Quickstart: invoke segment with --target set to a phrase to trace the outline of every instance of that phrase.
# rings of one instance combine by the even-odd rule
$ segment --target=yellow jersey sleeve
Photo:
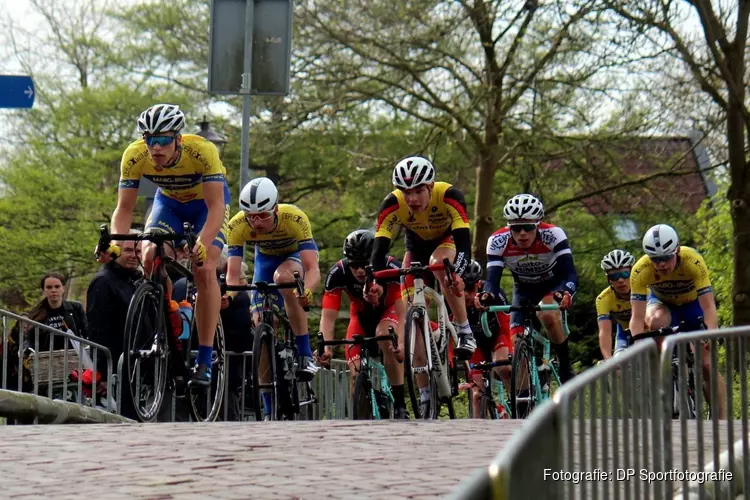
[[[381,204],[376,224],[376,237],[384,237],[390,239],[392,239],[396,227],[399,225],[400,221],[399,215],[400,203],[395,190],[385,198]]]
[[[609,293],[608,294],[609,288],[607,288],[598,295],[596,299],[596,307],[597,319],[598,321],[611,319],[610,316],[611,306],[610,308]]]
[[[712,291],[712,285],[710,279],[708,270],[704,259],[700,253],[694,249],[689,247],[680,247],[680,255],[684,263],[691,272],[695,285],[696,293],[699,296]]]
[[[120,174],[119,189],[138,188],[142,176],[145,163],[148,157],[148,152],[144,141],[141,139],[130,144],[123,154],[121,161]]]
[[[251,228],[247,222],[244,212],[240,211],[231,218],[228,224],[228,233],[227,237],[228,253],[229,257],[236,256],[242,257],[244,253],[244,247],[246,242],[250,237]]]
[[[631,300],[646,301],[648,293],[648,287],[653,279],[653,267],[649,257],[644,255],[635,264],[631,271]]]
[[[470,227],[465,198],[462,192],[454,186],[450,186],[445,190],[443,197],[443,201],[448,212],[451,218],[451,230],[460,229],[469,229]]]

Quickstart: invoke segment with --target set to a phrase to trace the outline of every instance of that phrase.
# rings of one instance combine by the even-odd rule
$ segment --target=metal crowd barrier
[[[655,341],[651,339],[639,342],[619,356],[582,373],[558,390],[551,401],[534,410],[529,418],[489,467],[479,470],[452,494],[455,499],[522,499],[531,498],[560,499],[659,499],[675,496],[675,486],[683,486],[675,498],[749,498],[750,465],[748,415],[750,408],[747,352],[750,327],[676,335],[665,339],[661,355]],[[702,394],[704,358],[709,373],[722,375],[726,383],[726,398],[720,397],[718,377],[711,377],[709,406]],[[681,397],[694,387],[695,418],[689,420],[689,399]],[[723,398],[727,405],[727,419],[717,417],[716,410]],[[693,351],[694,370],[688,369],[689,345],[702,347]],[[705,450],[710,446],[713,453],[713,463],[705,464]],[[711,345],[708,359],[702,349],[704,341]],[[678,359],[673,364],[673,350],[677,347]],[[675,454],[682,459],[675,467]]]
[[[7,311],[0,310],[0,320],[2,328],[0,388],[42,396],[52,399],[66,400],[103,409],[115,413],[117,412],[112,394],[113,374],[112,356],[108,348],[70,333],[55,329]],[[107,396],[97,405],[97,394],[98,362],[101,356],[105,356],[107,375],[105,383]],[[83,384],[83,372],[88,369],[92,370],[91,386]],[[40,332],[49,333],[49,345],[40,347]],[[57,338],[63,338],[63,349],[54,349]],[[70,382],[70,375],[74,370],[78,373],[77,382]],[[90,395],[84,394],[90,390]]]

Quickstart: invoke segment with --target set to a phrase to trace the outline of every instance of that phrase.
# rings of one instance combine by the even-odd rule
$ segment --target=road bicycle
[[[503,313],[520,312],[524,313],[523,332],[515,340],[511,369],[510,408],[512,418],[526,418],[533,409],[550,398],[555,388],[561,385],[559,374],[559,362],[551,349],[551,343],[539,330],[534,323],[537,311],[559,311],[559,304],[537,304],[523,303],[519,305],[491,306],[481,316],[482,327],[486,335],[491,336],[492,333],[489,328],[487,314],[499,312]],[[565,312],[563,311],[562,323],[565,336],[569,335]]]
[[[687,381],[683,398],[681,397],[680,384],[680,361],[677,347],[673,350],[672,365],[672,378],[673,382],[672,399],[672,418],[679,418],[684,411],[685,419],[696,419],[698,414],[695,396],[696,390],[695,381],[694,354],[692,346],[686,353],[685,358]],[[636,335],[632,335],[629,330],[625,330],[630,346],[635,342],[648,338],[661,338],[680,333],[695,330],[688,327],[687,323],[683,321],[677,326],[669,326]],[[705,330],[706,326],[701,316],[698,320],[699,329]]]
[[[392,409],[394,401],[390,383],[384,365],[376,359],[380,356],[379,342],[389,340],[394,350],[397,349],[397,335],[392,327],[389,327],[389,334],[366,337],[362,335],[355,335],[350,339],[325,341],[322,334],[318,332],[318,358],[323,357],[325,346],[350,345],[357,345],[361,347],[360,366],[355,377],[352,401],[352,420],[378,420],[391,418],[393,414]]]
[[[457,333],[454,325],[450,322],[446,306],[441,293],[425,285],[424,278],[433,271],[446,270],[449,287],[452,282],[452,277],[455,270],[449,259],[445,258],[443,263],[423,266],[418,262],[412,262],[409,268],[389,269],[373,272],[371,267],[366,268],[367,276],[366,290],[370,288],[373,279],[387,279],[410,275],[414,277],[414,293],[411,304],[407,311],[404,336],[405,351],[404,362],[404,373],[412,409],[416,419],[438,419],[441,405],[446,405],[450,419],[456,418],[452,399],[457,395],[458,382],[450,378],[456,376],[448,357],[449,344],[458,345]],[[430,325],[429,309],[427,303],[428,298],[437,309],[438,329],[433,331]],[[420,389],[428,389],[430,398],[426,401],[421,401]]]
[[[495,368],[512,365],[512,358],[510,354],[506,360],[484,361],[475,364],[471,362],[468,366],[470,370],[480,371],[482,376],[481,386],[477,384],[473,379],[469,370],[468,382],[459,385],[459,389],[468,391],[468,418],[497,419],[506,419],[512,417],[511,404],[503,383],[495,373]],[[474,415],[473,391],[479,391],[480,397],[479,414]]]
[[[297,271],[293,273],[294,281],[286,283],[275,283],[257,282],[245,285],[223,285],[222,292],[256,290],[262,299],[261,319],[254,329],[251,367],[252,373],[252,399],[256,420],[281,420],[312,419],[313,406],[317,401],[311,382],[299,380],[297,376],[297,348],[289,320],[285,312],[278,309],[272,290],[296,289],[299,296],[304,296],[304,282]]]
[[[188,248],[192,249],[195,243],[195,236],[190,223],[183,223],[184,234],[169,232],[148,232],[140,234],[110,234],[107,225],[100,226],[100,238],[97,248],[97,253],[105,252],[111,241],[148,241],[154,243],[155,251],[151,272],[140,281],[132,296],[126,316],[124,332],[124,375],[137,417],[144,422],[153,421],[159,413],[167,391],[174,391],[178,397],[187,396],[191,414],[197,421],[214,421],[218,416],[224,388],[225,368],[224,335],[220,317],[217,322],[214,338],[212,361],[212,382],[209,388],[192,388],[187,384],[197,357],[198,341],[196,314],[192,315],[189,335],[177,336],[173,333],[167,303],[168,267],[188,279],[186,298],[195,312],[196,297],[192,271],[165,254],[164,243],[187,240]]]

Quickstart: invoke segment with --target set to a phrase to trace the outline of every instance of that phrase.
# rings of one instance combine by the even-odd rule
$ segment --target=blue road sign
[[[30,76],[0,75],[0,108],[32,108],[35,97],[35,92],[33,80]]]

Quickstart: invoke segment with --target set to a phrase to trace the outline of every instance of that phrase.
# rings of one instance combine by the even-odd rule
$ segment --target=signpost
[[[249,142],[251,95],[288,95],[290,75],[293,0],[211,0],[211,31],[210,36],[208,92],[218,94],[243,95],[242,132],[240,176],[240,192],[249,180]]]
[[[30,76],[0,75],[0,108],[32,108],[35,96],[35,90],[33,81]]]

